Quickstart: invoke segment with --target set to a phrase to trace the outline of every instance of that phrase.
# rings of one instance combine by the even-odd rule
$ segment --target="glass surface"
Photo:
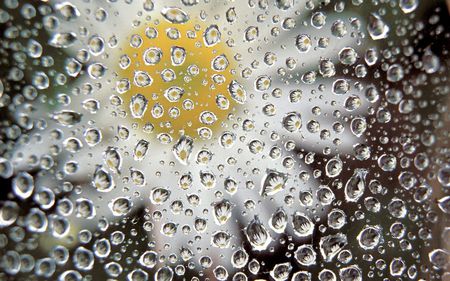
[[[450,34],[449,3],[441,0],[149,0],[1,0],[0,11],[0,280],[56,280],[60,281],[95,280],[163,281],[178,280],[343,280],[450,280],[450,197],[449,92]]]

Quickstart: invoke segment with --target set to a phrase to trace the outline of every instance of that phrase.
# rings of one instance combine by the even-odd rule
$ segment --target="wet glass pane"
[[[0,6],[0,280],[56,280],[60,281],[95,280],[161,281],[180,280],[317,280],[321,281],[396,280],[449,280],[450,231],[449,58],[450,34],[449,3],[443,0],[244,0],[2,0]]]

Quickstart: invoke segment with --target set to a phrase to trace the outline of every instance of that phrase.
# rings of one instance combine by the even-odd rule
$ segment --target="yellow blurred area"
[[[191,20],[184,24],[174,24],[163,19],[144,25],[130,35],[130,39],[135,33],[142,38],[142,45],[137,48],[131,46],[128,39],[128,45],[122,47],[122,54],[127,55],[132,60],[128,68],[117,70],[119,79],[127,78],[130,82],[130,89],[121,95],[130,113],[130,103],[133,96],[140,94],[144,95],[148,101],[147,110],[141,119],[135,119],[142,126],[148,123],[152,124],[156,133],[168,133],[175,138],[182,134],[188,135],[194,138],[198,136],[197,129],[203,127],[207,127],[213,130],[218,127],[226,120],[229,113],[233,111],[236,104],[230,96],[227,88],[234,75],[233,63],[231,49],[224,44],[223,34],[221,41],[212,47],[205,46],[203,35],[208,26],[200,21],[195,23]],[[145,52],[149,48],[159,48],[162,52],[161,60],[155,65],[146,65],[143,57]],[[135,71],[146,71],[153,80],[152,84],[146,87],[138,87],[133,82]],[[171,59],[171,48],[175,46],[183,48],[186,52],[185,62],[180,65],[173,65]],[[173,85],[184,89],[184,93],[180,100],[173,102],[169,101],[164,95],[165,91]],[[228,68],[220,72],[213,69],[211,65],[213,59],[220,55],[225,55],[229,62]],[[200,121],[199,116],[203,111],[209,111],[216,115],[217,121],[212,124],[206,125]],[[226,109],[220,109],[216,104],[216,95],[224,95],[228,100],[230,106]],[[161,74],[166,68],[174,71],[176,78],[170,82],[164,81]],[[158,118],[153,117],[151,111],[156,103],[164,108],[164,114]],[[158,37],[154,38],[146,37],[146,28],[153,28],[157,30]],[[177,29],[180,35],[178,39],[169,38],[167,31],[171,30]],[[223,76],[224,82],[220,84],[214,83],[213,76],[218,74]],[[191,100],[193,107],[187,111],[182,105],[187,100]],[[187,70],[194,65],[198,68],[198,75],[192,75]],[[179,117],[169,116],[169,111],[175,108],[179,110]]]

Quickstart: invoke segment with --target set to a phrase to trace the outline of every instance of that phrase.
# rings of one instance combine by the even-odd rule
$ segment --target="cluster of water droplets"
[[[450,210],[450,165],[448,157],[448,52],[445,47],[450,34],[444,18],[448,11],[419,0],[379,1],[311,1],[275,0],[217,1],[184,0],[167,3],[155,1],[66,1],[48,2],[5,0],[0,6],[1,41],[0,100],[0,172],[4,191],[0,200],[0,280],[8,280],[179,280],[250,280],[261,278],[276,280],[447,280],[450,240],[448,217]]]

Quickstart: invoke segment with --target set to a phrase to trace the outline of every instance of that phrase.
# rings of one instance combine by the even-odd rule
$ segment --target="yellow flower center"
[[[229,48],[224,43],[223,34],[218,30],[206,32],[209,26],[201,22],[195,23],[191,20],[183,24],[175,24],[162,19],[146,25],[133,32],[127,45],[122,47],[122,53],[118,75],[117,88],[123,99],[130,117],[142,126],[151,124],[156,133],[169,133],[175,138],[184,133],[194,138],[200,135],[199,128],[206,128],[212,129],[217,128],[235,108],[237,103],[233,100],[228,90],[230,82],[234,79],[233,58]],[[207,43],[206,35],[216,38],[222,36],[221,40],[212,45]],[[243,95],[242,91],[238,89],[237,95]]]
[[[184,160],[187,159],[188,154],[186,150],[182,150],[179,154],[180,159]]]

